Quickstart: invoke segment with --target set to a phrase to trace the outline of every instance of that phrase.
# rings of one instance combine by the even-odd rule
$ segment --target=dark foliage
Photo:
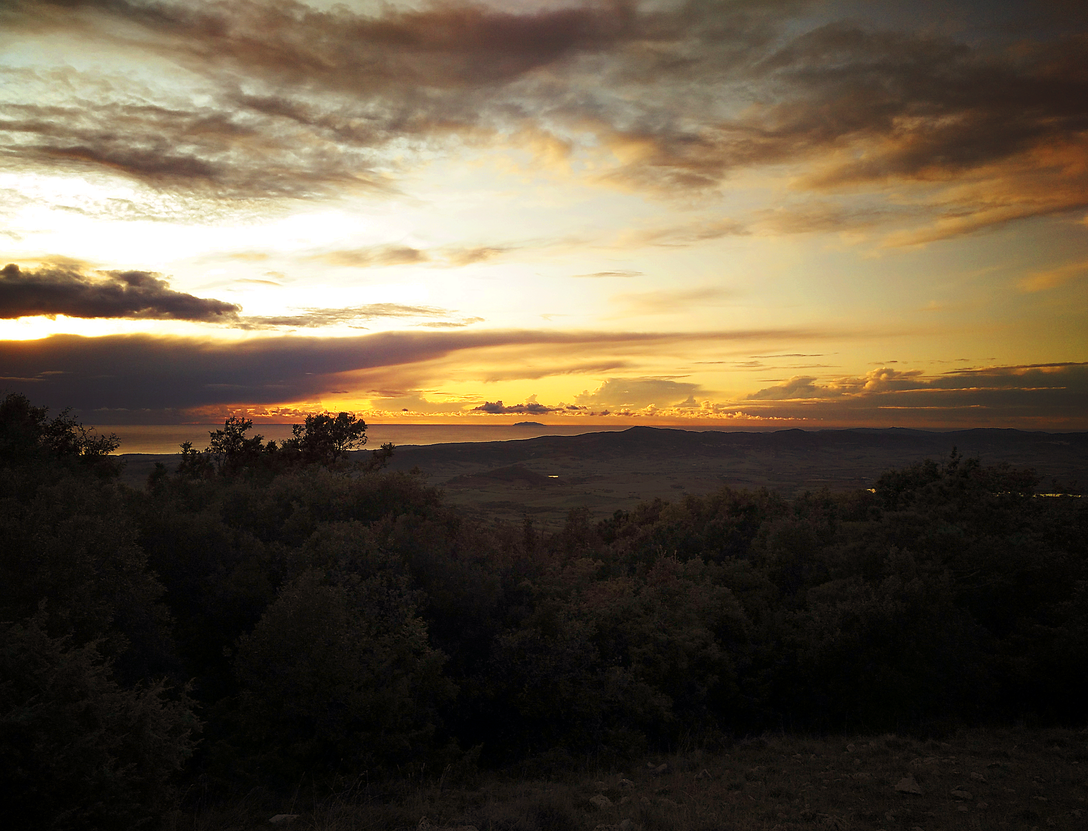
[[[119,447],[119,439],[114,435],[100,435],[91,428],[86,428],[69,415],[70,410],[65,410],[53,419],[48,419],[48,407],[34,407],[26,396],[16,393],[8,393],[0,403],[0,464],[4,467],[35,467],[53,468],[77,464],[104,477],[114,476],[119,472],[115,462],[107,456]]]
[[[1019,721],[1082,724],[1088,685],[1088,507],[1081,498],[1039,496],[1033,474],[957,456],[885,473],[868,492],[810,494],[790,500],[773,493],[729,490],[672,504],[658,500],[598,522],[576,509],[558,533],[483,524],[445,505],[420,476],[390,473],[346,461],[363,423],[331,417],[308,419],[281,448],[250,435],[248,420],[228,420],[203,454],[188,448],[178,472],[159,471],[145,491],[128,490],[71,461],[67,445],[44,440],[52,422],[26,402],[15,401],[5,437],[25,435],[34,448],[7,453],[0,476],[0,531],[5,538],[0,609],[12,645],[8,659],[27,666],[34,648],[50,658],[33,671],[83,677],[66,699],[114,713],[129,706],[157,713],[173,743],[154,786],[125,781],[125,767],[98,760],[145,816],[167,791],[166,776],[192,749],[191,704],[205,721],[201,744],[184,773],[222,791],[334,783],[470,758],[488,764],[564,765],[775,729],[930,731],[957,724]],[[83,741],[60,698],[32,718],[11,716],[44,742]],[[7,713],[21,714],[34,698],[4,686]],[[163,676],[191,683],[192,701],[161,686]],[[135,752],[122,742],[111,751],[119,760]]]
[[[70,638],[52,638],[46,633],[39,615],[19,623],[0,623],[0,766],[0,778],[5,784],[4,815],[9,827],[44,829],[129,829],[143,827],[171,807],[173,792],[169,782],[191,755],[198,726],[185,697],[170,696],[162,682],[126,687],[119,685],[94,643],[76,647]]]
[[[181,444],[181,457],[176,473],[190,479],[206,479],[216,476],[235,478],[243,474],[265,478],[304,466],[334,467],[351,452],[366,445],[366,423],[353,414],[341,412],[335,416],[326,413],[307,416],[303,424],[293,425],[291,437],[278,446],[274,440],[265,444],[261,435],[246,435],[253,427],[252,420],[232,416],[225,420],[223,428],[209,433],[209,443],[204,451],[197,451],[191,441]],[[387,443],[370,455],[366,463],[358,466],[368,470],[381,469],[393,454],[393,445]],[[162,486],[165,469],[152,473],[151,486]]]
[[[283,448],[286,452],[298,454],[304,463],[333,465],[347,452],[364,446],[367,440],[365,434],[366,424],[351,414],[342,412],[334,417],[327,413],[306,416],[304,423],[294,425],[292,429],[293,437],[285,442]]]

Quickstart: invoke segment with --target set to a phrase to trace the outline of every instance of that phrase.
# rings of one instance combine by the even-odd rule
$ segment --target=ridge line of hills
[[[1035,470],[1043,491],[1077,493],[1088,484],[1088,432],[1070,433],[984,428],[939,432],[904,428],[852,428],[821,430],[728,431],[636,426],[620,431],[599,431],[570,436],[542,436],[489,441],[397,446],[387,469],[394,471],[419,471],[430,485],[443,489],[446,501],[497,520],[519,522],[528,516],[547,527],[560,527],[571,509],[585,509],[598,520],[657,498],[675,502],[689,495],[703,496],[727,487],[740,490],[766,488],[790,497],[822,489],[842,491],[871,487],[880,474],[930,459],[943,463],[954,449],[964,458],[978,458],[984,466],[1003,464]],[[156,464],[175,457],[171,455],[125,454],[124,482],[141,487]]]
[[[594,453],[607,455],[680,453],[699,456],[726,455],[740,451],[764,451],[795,453],[855,448],[907,453],[914,462],[919,452],[933,458],[947,457],[954,447],[964,457],[979,456],[985,464],[1005,462],[1018,466],[1045,467],[1039,474],[1057,475],[1066,468],[1071,472],[1088,468],[1088,433],[1054,433],[996,428],[978,428],[940,433],[906,428],[856,428],[810,431],[795,428],[772,432],[694,431],[675,428],[635,426],[622,431],[590,432],[574,436],[549,436],[481,442],[465,442],[397,447],[397,455],[421,467],[425,461],[472,460],[481,464],[492,461],[510,464],[515,459],[531,459],[553,454]],[[393,463],[400,469],[406,462]]]
[[[549,525],[557,524],[574,508],[585,508],[597,519],[657,498],[674,501],[689,495],[706,495],[726,486],[736,489],[768,488],[789,496],[822,489],[841,491],[870,487],[883,472],[930,459],[940,462],[948,459],[954,448],[963,458],[979,458],[982,464],[1034,469],[1044,490],[1074,492],[1088,482],[1088,433],[1053,433],[983,428],[939,433],[906,429],[787,430],[772,432],[696,431],[638,426],[623,431],[491,441],[397,447],[389,466],[391,470],[419,470],[431,484],[443,488],[449,501],[511,522],[530,515]]]

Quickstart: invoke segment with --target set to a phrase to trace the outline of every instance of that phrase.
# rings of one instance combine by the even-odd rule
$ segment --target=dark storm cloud
[[[859,377],[848,376],[822,382],[811,376],[797,376],[782,383],[765,388],[748,396],[748,401],[777,400],[824,399],[881,395],[903,392],[916,396],[920,393],[973,392],[984,390],[1002,390],[1023,392],[1077,390],[1083,379],[1088,378],[1088,363],[1063,363],[998,367],[967,368],[952,370],[937,376],[925,376],[920,370],[898,370],[883,366]]]
[[[934,381],[934,388],[945,390],[970,389],[993,390],[1049,390],[1084,396],[1088,388],[1088,362],[1064,362],[1060,363],[1023,365],[1000,367],[965,368],[949,371]]]
[[[903,421],[987,424],[991,418],[996,423],[1035,422],[1043,429],[1060,424],[1063,419],[1076,420],[1088,409],[1088,362],[971,368],[950,371],[937,376],[927,376],[919,371],[901,371],[882,367],[860,377],[844,377],[822,382],[811,376],[799,376],[747,396],[748,405],[760,404],[756,413],[827,420],[896,419],[901,412]]]
[[[619,0],[569,8],[525,10],[517,14],[464,2],[434,3],[419,9],[400,10],[391,4],[380,6],[381,15],[360,14],[344,6],[322,11],[293,0],[266,2],[144,2],[121,0],[16,0],[8,4],[7,18],[14,24],[37,28],[52,25],[75,29],[96,29],[118,19],[135,24],[155,39],[156,46],[172,50],[175,56],[243,67],[257,75],[265,74],[282,83],[301,83],[353,92],[372,92],[386,89],[453,88],[506,82],[574,53],[598,51],[630,36],[624,33],[636,21],[632,3]],[[294,104],[267,98],[264,106],[294,118],[306,118]],[[89,12],[73,21],[70,11]]]
[[[138,147],[129,146],[126,140],[124,146],[115,146],[108,139],[94,144],[59,146],[26,146],[21,149],[27,159],[39,159],[49,164],[82,163],[119,170],[138,178],[162,183],[179,182],[188,184],[204,181],[212,181],[223,178],[225,172],[222,166],[190,155],[180,155],[173,152],[163,143],[158,146]],[[0,124],[0,128],[12,129],[10,124]]]
[[[297,2],[162,2],[13,0],[0,13],[0,24],[34,33],[66,31],[135,54],[163,56],[209,84],[210,102],[163,89],[123,95],[123,79],[77,72],[64,105],[26,104],[7,111],[0,126],[0,154],[24,164],[68,164],[112,170],[167,189],[210,188],[222,196],[304,197],[343,187],[392,188],[414,151],[516,142],[519,135],[547,136],[569,152],[615,153],[600,177],[619,185],[681,196],[718,188],[736,170],[769,165],[805,165],[801,186],[827,190],[905,181],[945,187],[953,176],[976,175],[986,184],[985,194],[955,193],[929,210],[979,214],[976,223],[952,223],[943,233],[965,232],[999,221],[1088,205],[1088,175],[1081,164],[1088,142],[1088,51],[1084,15],[1071,18],[1051,3],[1002,6],[1004,34],[969,27],[943,36],[921,19],[912,31],[885,24],[899,15],[895,3],[864,5],[869,22],[828,21],[835,4],[719,1],[651,5],[621,0],[558,7],[520,5],[513,10],[464,2],[436,3],[407,10],[384,4],[366,15],[343,6],[321,11]],[[823,216],[784,217],[781,230],[825,222]],[[979,16],[972,4],[953,2],[951,17],[969,21]],[[55,79],[23,77],[19,86],[47,88],[57,99]],[[843,211],[844,219],[872,223],[881,213]],[[392,147],[401,161],[381,162]],[[80,98],[95,83],[98,96]]]
[[[922,177],[958,172],[1012,156],[1038,144],[1064,137],[1073,137],[1088,125],[1088,58],[1083,51],[1084,35],[1030,49],[1017,60],[1002,54],[988,54],[951,40],[916,34],[879,32],[836,23],[802,36],[767,60],[764,66],[771,76],[779,76],[802,95],[771,110],[768,120],[786,143],[820,147],[849,137],[878,137],[885,143],[867,159],[851,161],[833,169],[823,179],[829,184],[893,176]]]
[[[603,7],[514,14],[459,4],[434,5],[422,11],[397,11],[389,7],[375,17],[343,9],[322,12],[289,0],[265,3],[63,2],[16,0],[0,10],[0,22],[34,31],[70,32],[84,38],[102,40],[130,54],[145,52],[169,57],[194,75],[208,77],[219,91],[214,105],[197,107],[162,90],[154,107],[117,92],[122,79],[108,79],[98,85],[106,94],[95,101],[77,101],[66,107],[25,105],[2,121],[3,151],[27,163],[99,166],[160,186],[178,188],[210,186],[229,196],[308,196],[336,185],[384,188],[388,183],[372,170],[370,150],[405,140],[428,141],[493,129],[489,122],[519,106],[509,101],[492,101],[489,91],[573,53],[603,48],[619,37],[628,17],[620,2]],[[51,78],[37,78],[38,86],[56,90]],[[89,72],[82,82],[101,80]]]
[[[374,190],[390,189],[384,175],[374,171],[371,156],[351,143],[331,145],[315,135],[220,105],[222,110],[171,101],[168,105],[149,106],[116,94],[120,79],[111,79],[101,101],[81,100],[65,107],[28,104],[10,105],[0,117],[0,153],[24,167],[67,168],[75,170],[101,170],[120,174],[158,188],[192,194],[244,198],[305,197],[343,187],[359,186]],[[51,88],[54,79],[11,70],[3,72],[29,90]]]
[[[481,376],[490,368],[549,363],[561,372],[575,358],[583,358],[587,349],[603,355],[659,351],[663,345],[699,342],[760,342],[814,338],[826,333],[784,330],[683,333],[563,332],[532,330],[460,330],[452,331],[385,332],[347,338],[261,337],[231,342],[143,335],[86,338],[64,334],[33,341],[0,341],[0,385],[13,388],[52,408],[70,406],[83,411],[104,408],[135,410],[182,409],[223,404],[273,404],[315,397],[334,389],[425,388],[436,383],[446,383],[452,369],[446,362],[455,359],[460,370],[474,365]]]
[[[206,299],[171,290],[168,283],[152,273],[141,271],[110,271],[89,275],[81,271],[59,266],[25,270],[14,264],[9,264],[0,271],[0,318],[12,319],[25,316],[61,314],[76,318],[168,319],[210,322],[235,322],[240,311],[239,306],[212,299]]]

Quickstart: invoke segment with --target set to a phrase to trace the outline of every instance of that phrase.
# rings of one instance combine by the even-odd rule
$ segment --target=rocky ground
[[[819,738],[776,735],[744,740],[712,751],[695,749],[668,757],[654,757],[615,769],[577,772],[577,763],[563,773],[483,774],[453,768],[390,785],[355,782],[339,797],[316,806],[294,803],[259,806],[250,801],[186,817],[183,826],[205,831],[266,826],[273,816],[289,828],[334,830],[349,829],[516,831],[809,831],[983,829],[1083,831],[1088,825],[1088,731],[1019,729],[965,730],[926,740],[894,735]]]

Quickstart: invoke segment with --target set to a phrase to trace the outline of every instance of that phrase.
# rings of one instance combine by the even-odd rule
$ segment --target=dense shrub
[[[0,620],[14,621],[31,617],[44,602],[49,613],[44,623],[53,636],[70,635],[79,646],[96,640],[102,653],[118,662],[118,668],[129,681],[172,669],[169,619],[159,600],[164,588],[151,572],[117,485],[61,472],[52,483],[22,490],[17,485],[26,480],[22,471],[6,471],[15,488],[0,498]]]
[[[426,625],[417,615],[403,580],[388,570],[365,576],[347,570],[331,579],[312,569],[285,585],[252,632],[239,640],[235,665],[240,687],[236,719],[241,734],[236,738],[253,759],[266,784],[292,785],[304,774],[320,776],[394,767],[426,752],[436,728],[436,705],[453,691],[441,673],[443,656],[428,645]]]
[[[96,460],[105,446],[66,416],[50,421],[43,410],[9,397],[0,408],[0,624],[3,630],[2,754],[12,781],[28,783],[18,811],[40,810],[28,826],[135,825],[160,811],[177,768],[208,786],[278,788],[388,773],[465,753],[486,763],[609,761],[644,750],[772,729],[925,731],[937,725],[1023,719],[1082,724],[1088,681],[1088,506],[1083,499],[1037,497],[1032,473],[952,457],[885,473],[870,491],[785,498],[770,492],[721,491],[671,504],[659,499],[595,523],[586,509],[575,509],[557,533],[489,524],[452,509],[420,475],[392,474],[344,460],[351,434],[321,438],[333,421],[310,422],[315,441],[277,448],[245,438],[246,422],[228,422],[214,444],[221,457],[189,452],[179,472],[160,471],[143,491],[124,488]],[[190,685],[192,698],[168,695],[162,677]],[[193,753],[194,705],[205,721],[201,746]]]
[[[723,491],[670,504],[659,500],[595,523],[579,509],[556,534],[481,525],[448,509],[419,477],[372,472],[354,477],[318,468],[290,472],[259,483],[249,478],[162,482],[143,515],[141,539],[166,584],[180,646],[210,715],[209,738],[220,764],[233,753],[236,769],[268,777],[394,764],[409,747],[418,760],[456,740],[462,747],[482,746],[485,762],[615,756],[701,737],[768,729],[927,729],[926,725],[1025,717],[1075,721],[1085,682],[1065,658],[1085,650],[1086,513],[1081,500],[1035,499],[1030,474],[953,458],[886,473],[871,492],[808,494],[790,501],[769,492]],[[421,672],[433,694],[405,694],[403,711],[376,702],[379,655],[396,656],[406,680]],[[402,621],[417,620],[422,629],[374,630],[374,599],[354,592],[376,580],[404,601]],[[364,632],[366,646],[347,647]]]
[[[131,829],[145,826],[173,804],[170,780],[191,755],[198,726],[184,697],[169,698],[162,683],[125,688],[117,683],[94,643],[74,647],[70,639],[49,637],[39,615],[20,623],[0,623],[0,779],[5,783],[4,816],[8,827],[43,829]]]

